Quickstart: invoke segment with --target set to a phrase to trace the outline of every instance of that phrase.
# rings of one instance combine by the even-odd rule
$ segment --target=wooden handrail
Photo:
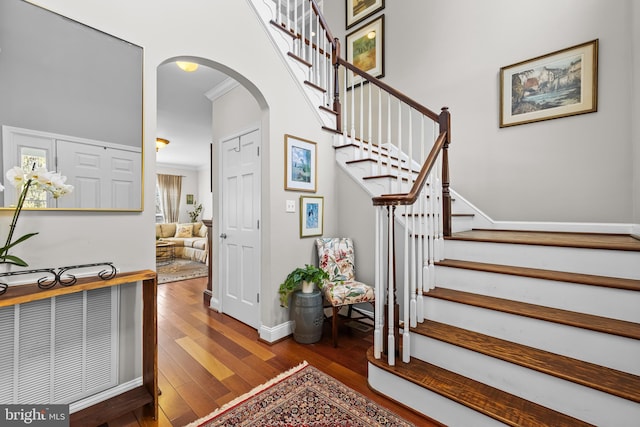
[[[354,65],[339,57],[337,60],[339,64],[353,72],[369,82],[380,88],[411,107],[422,114],[428,117],[434,121],[438,121],[440,116],[436,113],[429,109],[397,90],[371,75],[361,70]]]
[[[443,131],[439,135],[428,155],[411,189],[408,193],[390,194],[381,195],[372,199],[374,207],[375,206],[408,205],[412,204],[416,201],[418,196],[426,183],[426,179],[431,171],[440,152],[443,148],[447,140],[447,132]]]
[[[316,0],[309,0],[315,13],[318,17],[321,25],[325,32],[327,38],[330,44],[335,47],[335,40],[337,40],[332,34],[328,25],[322,13],[321,12]]]

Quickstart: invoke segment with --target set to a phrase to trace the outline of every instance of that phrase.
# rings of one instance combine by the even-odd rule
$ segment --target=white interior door
[[[221,309],[225,313],[257,329],[260,323],[259,293],[260,287],[260,163],[259,155],[260,143],[260,133],[258,129],[248,133],[223,141],[221,145],[221,181],[220,256],[220,277]]]

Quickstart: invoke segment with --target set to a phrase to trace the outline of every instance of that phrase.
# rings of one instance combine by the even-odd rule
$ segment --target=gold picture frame
[[[351,63],[361,70],[374,77],[379,78],[384,76],[384,14],[380,17],[346,35],[346,53],[347,61]],[[349,87],[359,83],[363,79],[357,75],[352,77],[352,73],[348,73],[348,79],[347,83]]]
[[[324,198],[321,196],[300,196],[300,237],[322,236],[323,232],[324,206]]]
[[[598,39],[500,68],[500,128],[587,113],[597,112]]]
[[[317,189],[317,147],[315,142],[287,134],[285,136],[285,190],[289,190],[309,192],[315,193]]]
[[[384,8],[384,0],[346,0],[345,4],[346,8],[346,28],[348,29],[358,24]]]

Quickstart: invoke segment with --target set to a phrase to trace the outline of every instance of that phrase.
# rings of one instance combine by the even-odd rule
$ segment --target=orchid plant
[[[8,180],[19,192],[18,201],[14,211],[7,238],[5,245],[0,248],[0,264],[12,264],[24,267],[29,266],[24,260],[16,256],[8,254],[10,249],[20,243],[38,234],[38,232],[26,234],[13,241],[13,236],[20,213],[27,199],[30,190],[42,190],[51,194],[54,199],[58,198],[73,191],[73,186],[66,184],[66,177],[56,172],[52,172],[48,171],[44,168],[36,168],[34,164],[31,171],[26,171],[18,166],[14,167],[7,172],[6,176]],[[0,185],[0,191],[4,191],[4,186]]]

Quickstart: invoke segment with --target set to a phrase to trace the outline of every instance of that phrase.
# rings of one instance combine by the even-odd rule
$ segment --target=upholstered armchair
[[[324,283],[323,292],[327,306],[331,306],[333,311],[332,320],[332,331],[333,345],[337,348],[338,326],[339,311],[342,307],[349,306],[347,317],[351,318],[354,304],[374,301],[374,290],[372,286],[356,281],[354,262],[355,257],[353,243],[350,238],[317,238],[316,245],[319,261],[319,266],[329,274],[329,279]],[[367,317],[359,311],[355,310],[360,315],[352,319],[357,320]]]

